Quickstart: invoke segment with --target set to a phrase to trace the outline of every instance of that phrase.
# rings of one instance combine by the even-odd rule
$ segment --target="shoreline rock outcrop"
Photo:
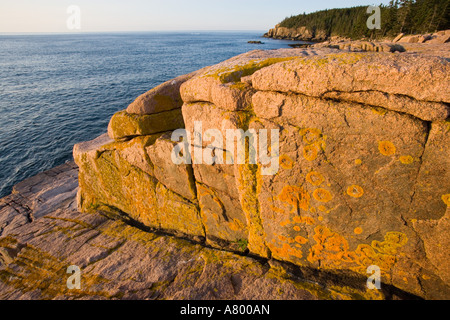
[[[262,36],[268,38],[284,40],[301,41],[320,43],[325,42],[354,42],[358,40],[343,37],[336,35],[329,35],[325,30],[317,29],[311,29],[305,26],[294,28],[281,27],[279,23]],[[433,33],[421,34],[409,34],[401,33],[394,37],[386,37],[382,39],[373,40],[373,41],[387,43],[391,42],[394,43],[416,43],[439,44],[450,43],[450,30],[442,30]],[[362,39],[358,41],[367,41],[367,39]]]
[[[266,33],[263,36],[267,38],[290,40],[304,41],[313,42],[319,42],[324,41],[328,39],[327,32],[324,30],[310,30],[308,27],[304,26],[296,28],[290,28],[282,27],[278,24],[272,29],[271,29]]]
[[[225,137],[225,130],[249,130],[274,129],[280,133],[278,173],[267,176],[261,174],[261,164],[174,164],[170,157],[175,143],[169,137],[179,122],[172,122],[158,126],[149,125],[154,131],[139,130],[148,124],[147,118],[161,114],[120,112],[112,118],[109,133],[95,142],[74,146],[74,158],[80,169],[78,202],[80,211],[119,210],[145,226],[202,242],[219,249],[246,252],[267,259],[273,259],[337,274],[351,273],[357,276],[365,275],[368,267],[374,264],[381,269],[384,283],[424,298],[449,297],[448,249],[440,253],[430,248],[447,247],[448,239],[445,232],[430,238],[426,230],[446,230],[448,226],[449,163],[450,145],[449,107],[450,99],[448,89],[450,65],[444,58],[416,53],[397,53],[345,52],[330,48],[312,48],[249,52],[202,70],[178,86],[181,99],[175,110],[182,115],[183,127],[193,136],[196,122],[202,122],[202,130],[216,129]],[[205,153],[212,148],[207,140],[198,145],[191,144]],[[121,118],[134,118],[135,122],[127,122],[127,131],[120,128]],[[213,152],[234,153],[235,150],[217,149]]]
[[[156,297],[175,298],[276,298],[271,295],[287,274],[298,274],[326,287],[305,289],[302,281],[289,279],[294,297],[301,299],[330,298],[390,298],[395,291],[403,298],[441,299],[450,297],[449,246],[450,184],[450,96],[448,92],[450,62],[439,55],[408,51],[404,53],[378,52],[350,52],[324,46],[306,49],[255,50],[167,82],[136,99],[130,106],[112,117],[107,134],[74,146],[74,159],[78,167],[77,210],[73,201],[74,185],[58,197],[60,187],[48,190],[32,187],[30,210],[16,216],[11,200],[2,200],[0,219],[4,219],[0,241],[2,283],[11,297],[24,282],[21,271],[13,271],[27,244],[53,253],[64,261],[83,264],[92,278],[89,283],[98,286],[97,277],[107,278],[116,269],[128,268],[127,278],[140,267],[138,259],[144,259],[154,268],[166,268],[172,272],[173,279],[164,272],[149,275],[144,282],[169,283]],[[200,121],[202,133],[215,131],[226,137],[226,130],[252,131],[259,142],[263,137],[261,128],[279,133],[277,169],[269,175],[261,174],[266,168],[260,163],[209,164],[200,162],[175,164],[171,152],[177,143],[170,138],[174,130],[183,128],[193,137]],[[75,238],[82,249],[92,229],[103,236],[114,236],[110,246],[93,256],[85,246],[75,258],[50,241],[41,227],[53,230],[61,240]],[[229,265],[212,259],[200,273],[217,268],[224,271],[206,273],[220,293],[211,293],[209,283],[186,276],[193,270],[169,264],[164,265],[162,261],[188,261],[190,267],[197,269],[198,257],[212,253],[220,260],[232,259],[236,264]],[[214,146],[212,139],[184,141],[191,151],[201,150],[202,155],[237,154],[240,150]],[[367,271],[373,265],[381,270],[382,290],[366,290]],[[224,279],[240,269],[250,291],[230,289]],[[122,246],[137,246],[136,242],[145,247],[128,256],[119,267],[117,259],[124,259]],[[107,298],[129,297],[128,293],[105,288]],[[54,208],[47,203],[58,200],[65,205]],[[190,289],[172,287],[173,280],[180,286],[185,282]],[[40,213],[31,219],[30,213],[41,206]],[[27,294],[44,294],[34,287]],[[174,258],[164,258],[169,252],[176,252]],[[18,278],[17,282],[7,280],[10,274]],[[273,270],[283,270],[274,279]],[[53,298],[67,294],[55,291]],[[107,217],[123,218],[127,223]],[[29,232],[19,225],[27,224]],[[255,283],[270,286],[264,289]]]
[[[404,43],[416,43],[439,44],[444,44],[450,42],[450,30],[444,30],[429,34],[425,34],[407,35],[403,33],[400,34],[391,41],[395,43],[397,42]]]
[[[345,51],[358,52],[389,52],[393,53],[400,52],[418,53],[446,58],[450,59],[450,30],[438,32],[432,35],[421,35],[405,36],[405,34],[401,34],[393,39],[385,38],[387,39],[369,40],[368,39],[354,40],[337,37],[332,37],[324,41],[314,44],[306,45],[311,48],[333,48]]]
[[[337,282],[326,274],[318,274],[312,270],[300,270],[291,265],[281,263],[274,260],[264,260],[216,249],[158,232],[152,232],[148,229],[123,216],[119,218],[111,212],[101,211],[81,213],[76,208],[77,177],[78,167],[72,162],[39,174],[16,185],[12,194],[0,200],[0,300],[64,300],[68,299],[97,300],[113,299],[152,300],[182,299],[197,300],[205,299],[210,300],[306,300],[329,299],[358,299],[362,297],[377,299],[391,298],[400,299],[419,298],[397,290],[394,295],[386,288],[379,292],[371,292],[362,285],[351,287],[355,280],[343,279],[338,283],[348,285],[345,289],[334,288]],[[67,282],[71,274],[66,272],[70,266],[77,266],[80,271],[80,288],[68,289]]]

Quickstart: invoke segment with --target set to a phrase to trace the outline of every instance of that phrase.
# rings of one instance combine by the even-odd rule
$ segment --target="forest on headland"
[[[293,28],[306,27],[313,33],[317,30],[324,30],[328,37],[335,36],[348,37],[353,39],[357,39],[365,37],[376,38],[394,36],[400,33],[413,34],[421,34],[434,32],[440,30],[450,29],[450,0],[391,0],[388,5],[380,5],[381,13],[381,29],[376,29],[370,30],[367,26],[367,20],[369,16],[367,13],[367,6],[360,6],[348,8],[323,10],[307,14],[305,13],[285,18],[278,27]]]

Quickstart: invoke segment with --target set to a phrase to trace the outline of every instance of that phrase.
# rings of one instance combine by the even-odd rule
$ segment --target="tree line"
[[[368,6],[360,6],[348,8],[323,10],[308,14],[301,14],[284,19],[280,24],[281,27],[294,28],[306,26],[310,31],[321,30],[325,30],[328,36],[340,36],[355,39],[366,37],[375,38],[394,36],[400,33],[415,34],[431,33],[440,30],[450,29],[450,0],[391,0],[389,5],[380,5],[381,13],[381,29],[370,30],[366,23],[369,16],[366,11]]]

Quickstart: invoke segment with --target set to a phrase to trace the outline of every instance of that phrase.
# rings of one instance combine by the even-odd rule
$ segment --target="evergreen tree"
[[[366,37],[375,38],[387,36],[393,36],[401,32],[413,34],[418,33],[434,32],[438,30],[450,29],[450,0],[391,0],[388,6],[380,5],[382,23],[381,30],[369,30],[366,25],[368,17],[366,10],[368,6],[361,6],[348,8],[324,10],[308,14],[305,13],[287,18],[281,22],[280,26],[290,28],[306,27],[312,32],[320,30],[326,32],[327,36],[332,36],[336,35],[345,37],[358,38]]]

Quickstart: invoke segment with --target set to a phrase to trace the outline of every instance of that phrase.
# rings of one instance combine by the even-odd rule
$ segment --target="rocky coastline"
[[[329,42],[333,43],[341,41],[351,41],[352,39],[347,38],[336,35],[328,35],[325,30],[311,30],[305,26],[296,28],[290,28],[282,27],[278,24],[263,35],[263,37],[275,39],[297,41],[304,41],[314,43]],[[399,42],[404,43],[419,43],[442,44],[450,42],[450,30],[441,30],[433,33],[419,34],[407,35],[409,34],[401,33],[394,37],[388,37],[373,41],[380,42],[391,42],[395,43]],[[360,41],[372,41],[372,39],[360,39]]]
[[[75,197],[78,187],[78,168],[74,162],[69,162],[23,181],[15,186],[12,194],[0,200],[0,300],[118,300],[302,300],[381,299],[422,299],[416,296],[389,286],[378,292],[370,292],[362,285],[355,286],[355,282],[363,283],[365,278],[338,277],[334,274],[307,268],[299,268],[291,264],[230,251],[218,250],[199,242],[150,229],[126,217],[103,211],[92,213],[82,213],[77,210]],[[66,283],[70,275],[66,271],[71,264],[81,267],[81,288],[69,290]]]
[[[302,41],[313,42],[321,42],[329,39],[325,30],[311,30],[307,27],[291,28],[282,27],[278,24],[273,28],[263,35],[264,37],[269,38],[284,40]]]
[[[106,134],[74,147],[74,163],[69,163],[33,177],[15,186],[12,194],[0,200],[0,299],[7,299],[441,299],[450,297],[449,246],[450,188],[450,97],[448,91],[450,64],[449,43],[387,42],[349,41],[340,39],[314,45],[306,49],[255,50],[166,82],[139,97],[129,106],[112,117]],[[270,176],[261,174],[262,166],[253,164],[174,164],[170,155],[175,143],[170,137],[174,130],[184,128],[194,136],[197,121],[206,129],[272,129],[280,132],[279,171]],[[77,265],[82,271],[82,289],[67,289],[67,266]],[[366,287],[368,266],[379,266],[383,285],[379,291]],[[209,145],[204,141],[193,145],[206,152]],[[318,34],[308,35],[310,40],[325,38]],[[286,32],[274,31],[267,35],[273,37]]]

